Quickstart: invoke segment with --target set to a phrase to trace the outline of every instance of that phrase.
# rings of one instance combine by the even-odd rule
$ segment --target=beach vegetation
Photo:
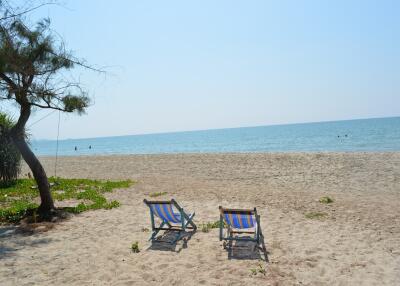
[[[152,193],[148,195],[153,198],[156,197],[162,196],[167,194],[167,192],[154,192],[156,193]]]
[[[7,101],[16,105],[19,111],[17,117],[16,124],[11,127],[9,134],[15,147],[19,150],[24,160],[29,167],[38,186],[36,190],[40,192],[40,204],[37,212],[51,216],[54,211],[54,202],[48,178],[42,165],[27,143],[25,132],[25,127],[33,112],[38,109],[55,110],[62,112],[83,114],[90,103],[88,95],[79,81],[73,81],[69,73],[76,67],[99,71],[89,66],[82,60],[76,58],[65,47],[65,43],[60,36],[50,28],[50,19],[42,19],[33,26],[26,18],[26,11],[20,11],[18,7],[10,7],[6,5],[0,5],[0,101]]]
[[[323,197],[322,196],[319,200],[319,202],[325,204],[329,204],[334,202],[333,199],[327,196]]]
[[[327,216],[327,214],[322,212],[310,212],[305,214],[305,217],[309,219],[319,219],[323,218]]]
[[[207,233],[212,229],[219,228],[220,224],[220,223],[219,219],[218,221],[202,223],[200,226],[201,231]]]
[[[10,134],[10,130],[15,124],[10,117],[0,111],[0,186],[8,186],[14,183],[18,176],[20,172],[21,162],[21,155],[19,151],[13,143]]]
[[[139,253],[140,251],[139,246],[139,242],[137,241],[133,243],[132,242],[131,249],[133,253]]]
[[[265,276],[266,274],[266,270],[264,266],[263,267],[262,263],[259,263],[256,268],[251,268],[250,271],[252,276],[254,276],[258,274],[261,274]]]
[[[59,208],[62,210],[71,213],[79,213],[90,210],[101,209],[111,209],[119,206],[119,202],[114,200],[110,201],[106,199],[105,194],[116,189],[128,188],[133,182],[129,180],[121,181],[105,181],[85,179],[67,179],[50,177],[48,181],[52,184],[51,191],[52,195],[56,201],[60,201],[69,200],[77,203],[73,206]],[[0,222],[14,223],[19,222],[22,218],[33,215],[41,220],[41,215],[38,211],[39,201],[36,182],[32,179],[18,179],[13,185],[6,187],[0,188]]]

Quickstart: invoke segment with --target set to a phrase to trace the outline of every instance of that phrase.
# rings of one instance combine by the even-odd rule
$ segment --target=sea
[[[38,156],[56,156],[98,155],[121,154],[157,154],[180,153],[215,153],[238,152],[242,153],[255,152],[369,152],[400,151],[400,117],[392,117],[388,118],[381,118],[323,122],[264,126],[220,129],[166,133],[94,138],[59,140],[57,145],[57,140],[33,140],[30,145]]]

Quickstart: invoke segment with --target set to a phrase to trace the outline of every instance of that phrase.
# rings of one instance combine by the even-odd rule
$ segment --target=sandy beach
[[[58,175],[66,178],[131,179],[138,182],[131,187],[108,194],[108,198],[117,200],[122,204],[119,208],[86,212],[59,223],[49,231],[26,235],[16,232],[17,226],[0,226],[0,285],[383,285],[400,285],[400,153],[324,153],[268,154],[254,153],[250,154],[196,154],[62,157],[58,159]],[[268,253],[268,263],[259,251],[252,252],[249,247],[234,248],[230,258],[218,238],[218,229],[206,233],[199,230],[186,242],[180,241],[175,245],[148,243],[150,223],[149,212],[142,200],[155,192],[168,192],[159,199],[175,198],[186,210],[196,212],[195,223],[218,221],[218,206],[248,208],[257,207]],[[54,158],[45,156],[41,159],[50,177],[54,173]],[[321,204],[318,199],[327,195],[335,201],[331,204]],[[135,241],[139,241],[140,253],[132,253],[130,246]],[[324,213],[323,218],[314,219],[305,217],[312,212]],[[253,274],[251,269],[265,269],[266,273]],[[28,173],[25,165],[22,173]]]

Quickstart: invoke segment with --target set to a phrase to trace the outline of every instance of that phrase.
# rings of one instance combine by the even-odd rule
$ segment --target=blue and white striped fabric
[[[251,213],[230,212],[224,212],[224,218],[227,224],[234,228],[242,229],[247,228],[253,228],[255,224],[255,219]]]
[[[154,214],[163,220],[172,223],[181,223],[181,218],[180,214],[174,213],[171,204],[150,204],[150,207]]]

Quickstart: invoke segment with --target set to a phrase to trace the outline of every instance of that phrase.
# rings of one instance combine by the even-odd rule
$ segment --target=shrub
[[[0,113],[0,186],[10,186],[17,179],[20,172],[21,162],[21,154],[11,140],[9,132],[13,125],[14,124],[10,118],[6,114]]]

